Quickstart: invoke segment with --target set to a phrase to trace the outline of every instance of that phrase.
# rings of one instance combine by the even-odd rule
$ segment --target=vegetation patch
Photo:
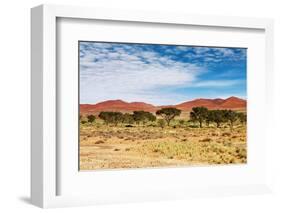
[[[140,111],[134,111],[133,113],[111,112],[101,112],[97,115],[92,115],[80,116],[80,167],[82,170],[111,168],[129,168],[171,166],[227,164],[247,163],[246,128],[246,114],[229,110],[209,110],[203,107],[194,107],[190,113],[183,112],[185,117],[181,116],[182,112],[179,110],[171,108],[160,109],[154,114],[150,112]]]

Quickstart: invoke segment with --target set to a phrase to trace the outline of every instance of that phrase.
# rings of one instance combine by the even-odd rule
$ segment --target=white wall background
[[[29,110],[30,102],[30,8],[43,3],[70,4],[72,5],[106,7],[128,9],[147,10],[167,12],[182,12],[194,14],[207,14],[275,18],[275,84],[276,82],[275,93],[276,100],[275,109],[281,109],[281,89],[281,64],[279,60],[281,53],[281,25],[280,0],[262,0],[258,1],[234,0],[230,1],[222,0],[172,0],[168,1],[160,0],[84,0],[77,1],[71,0],[42,1],[36,0],[9,0],[1,2],[0,13],[0,24],[1,28],[0,35],[0,61],[1,65],[0,72],[0,92],[1,96],[0,111],[0,157],[1,161],[0,186],[0,212],[36,212],[41,210],[29,204],[29,197],[30,159],[29,155],[30,143],[30,114]],[[274,186],[274,194],[268,195],[199,199],[181,201],[129,204],[73,208],[66,211],[75,212],[79,211],[88,212],[191,212],[236,212],[277,212],[281,210],[281,171],[280,167],[281,155],[278,156],[281,145],[281,136],[277,137],[281,128],[278,122],[281,113],[277,111],[275,119],[276,141],[272,144],[273,152]],[[55,209],[46,211],[59,212],[67,209]]]

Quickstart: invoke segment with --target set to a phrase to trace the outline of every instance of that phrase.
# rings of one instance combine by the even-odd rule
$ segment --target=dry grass
[[[229,164],[242,163],[246,163],[247,159],[246,134],[246,126],[236,126],[231,132],[229,128],[216,128],[212,127],[208,128],[170,127],[166,127],[163,129],[159,127],[142,127],[140,126],[127,128],[123,126],[113,127],[98,124],[92,125],[81,125],[80,126],[80,170],[124,168],[136,168],[173,166],[196,165]]]

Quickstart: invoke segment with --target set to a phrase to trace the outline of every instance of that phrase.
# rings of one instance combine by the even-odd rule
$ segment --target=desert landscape
[[[230,97],[226,99],[197,99],[175,105],[159,106],[155,106],[151,104],[142,102],[127,102],[120,100],[110,100],[94,104],[80,104],[80,140],[79,144],[80,150],[80,170],[109,169],[134,168],[164,167],[207,165],[222,164],[242,164],[247,162],[246,123],[246,100],[235,97]]]
[[[222,47],[182,45],[111,42],[79,41],[79,157],[79,171],[140,168],[201,166],[247,164],[247,49],[238,47]]]

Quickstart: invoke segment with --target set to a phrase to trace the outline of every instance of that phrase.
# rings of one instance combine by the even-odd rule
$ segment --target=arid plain
[[[154,106],[149,104],[138,102],[129,103],[119,100],[112,100],[92,105],[86,104],[80,105],[80,170],[111,169],[134,168],[163,167],[188,166],[223,164],[239,164],[247,162],[246,121],[242,121],[240,115],[246,115],[246,101],[235,97],[231,97],[227,99],[198,99],[173,106]],[[168,124],[162,114],[156,112],[166,108],[174,108],[181,112],[175,115]],[[218,123],[216,119],[208,120],[208,115],[215,115],[215,112],[225,112],[229,119],[225,119],[221,118]],[[151,119],[138,120],[138,117],[134,117],[134,112],[148,112],[143,115],[153,115]],[[113,112],[110,114],[117,116],[115,120],[107,120],[102,116],[101,112]],[[200,110],[194,112],[195,107]],[[200,120],[202,123],[200,128]]]

